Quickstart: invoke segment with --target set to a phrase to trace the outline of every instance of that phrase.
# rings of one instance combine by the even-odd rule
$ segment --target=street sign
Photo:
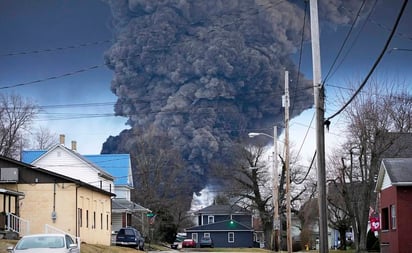
[[[154,217],[156,215],[153,213],[147,213],[146,216],[150,218],[150,217]]]

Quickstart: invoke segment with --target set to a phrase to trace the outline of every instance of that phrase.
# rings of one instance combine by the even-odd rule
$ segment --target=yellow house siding
[[[75,207],[76,197],[76,185],[72,183],[59,183],[55,184],[51,183],[51,184],[18,184],[18,190],[25,193],[25,197],[20,202],[20,216],[30,222],[30,233],[45,233],[45,223],[73,235],[76,235],[76,211]],[[52,219],[53,210],[56,214],[56,220]]]
[[[43,184],[7,184],[8,189],[22,192],[26,195],[20,201],[20,217],[30,222],[30,233],[44,233],[46,224],[50,225],[66,232],[72,235],[80,237],[81,241],[90,244],[94,244],[111,245],[111,200],[110,196],[73,183],[57,183],[55,188],[54,183],[45,183]],[[77,217],[79,208],[82,208],[82,226],[80,226],[80,217]],[[86,226],[86,214],[87,210],[89,214],[89,227]],[[56,220],[52,219],[53,206],[56,213]],[[94,214],[97,216],[94,225]],[[76,232],[76,224],[79,224],[78,229]],[[76,190],[77,192],[77,202],[76,199]]]
[[[97,244],[110,245],[111,241],[111,200],[110,196],[97,192],[93,192],[81,186],[78,190],[78,208],[81,208],[82,212],[82,224],[79,230],[81,239],[86,242],[92,244]]]

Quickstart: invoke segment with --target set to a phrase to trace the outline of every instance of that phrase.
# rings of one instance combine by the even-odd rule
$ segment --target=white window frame
[[[196,242],[198,242],[198,233],[192,233],[192,239]]]
[[[208,224],[210,224],[214,223],[214,216],[213,215],[209,215],[208,218]]]
[[[233,232],[228,232],[228,243],[234,243],[235,241],[235,233]]]
[[[210,233],[204,233],[203,236],[205,238],[210,238]]]
[[[396,207],[395,205],[391,205],[390,207],[390,211],[391,223],[390,225],[392,229],[396,229],[397,228],[396,223]]]

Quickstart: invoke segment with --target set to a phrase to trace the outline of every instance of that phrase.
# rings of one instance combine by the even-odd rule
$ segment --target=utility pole
[[[277,143],[277,126],[274,126],[273,138],[274,142],[273,143],[274,147],[273,156],[273,167],[274,165],[273,172],[273,185],[274,183],[273,190],[273,195],[272,200],[273,198],[274,214],[273,222],[274,236],[274,245],[275,251],[276,251],[280,250],[279,229],[280,231],[279,209],[279,198],[278,177],[278,162],[277,158],[278,154]]]
[[[286,182],[286,205],[287,215],[286,213],[287,218],[286,222],[287,228],[287,247],[288,253],[292,253],[292,244],[291,225],[292,227],[291,220],[291,203],[290,180],[289,147],[289,104],[290,106],[289,99],[289,75],[288,71],[285,71],[285,94],[284,98],[285,116],[285,160]]]
[[[325,156],[324,122],[324,90],[322,86],[321,79],[320,43],[319,40],[319,30],[318,9],[317,0],[310,0],[311,37],[312,51],[313,75],[315,108],[316,112],[316,130],[317,134],[316,139],[317,161],[317,174],[318,180],[317,184],[318,194],[319,218],[319,239],[320,243],[319,248],[319,253],[327,253],[328,251],[327,211],[326,190]]]

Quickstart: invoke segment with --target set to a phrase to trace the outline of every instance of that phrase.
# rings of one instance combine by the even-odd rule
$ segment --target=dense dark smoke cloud
[[[283,109],[281,105],[281,97],[284,93],[284,71],[289,70],[292,81],[290,85],[292,117],[313,105],[312,83],[299,74],[291,58],[300,46],[303,25],[304,9],[288,1],[250,0],[106,0],[110,5],[113,13],[116,42],[106,54],[106,65],[115,72],[111,90],[119,97],[115,108],[116,114],[128,117],[130,126],[137,129],[145,129],[154,128],[172,138],[184,157],[190,164],[190,170],[203,175],[212,159],[221,159],[226,156],[234,139],[254,130],[269,131],[275,123],[283,122]],[[326,14],[335,22],[348,22],[347,13],[332,1],[326,1],[328,5],[321,8],[332,10]],[[310,32],[305,32],[306,41]]]

